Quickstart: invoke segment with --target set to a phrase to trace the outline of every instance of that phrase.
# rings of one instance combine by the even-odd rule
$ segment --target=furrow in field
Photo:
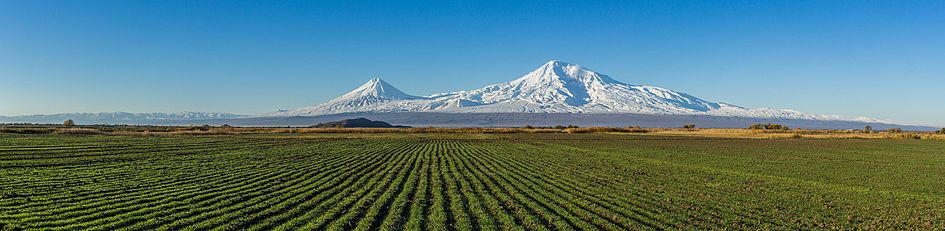
[[[421,149],[417,152],[421,154],[423,163],[419,176],[416,195],[413,200],[411,205],[410,212],[403,230],[428,230],[427,225],[428,225],[427,216],[426,216],[429,211],[432,199],[432,188],[431,184],[432,170],[432,166],[434,155],[433,150]]]
[[[763,223],[770,223],[785,227],[786,224],[778,224],[759,216],[750,214],[746,217],[745,212],[739,212],[733,206],[720,204],[718,202],[710,201],[695,201],[684,198],[677,198],[675,199],[691,203],[707,203],[712,204],[712,206],[702,208],[710,210],[712,211],[701,211],[698,215],[689,213],[689,219],[693,219],[701,221],[700,223],[711,223],[717,225],[725,225],[716,222],[723,220],[726,215],[742,217],[745,219],[752,220]],[[654,195],[649,195],[639,194],[643,192],[634,191],[635,195],[644,198],[649,198],[654,201],[660,196]],[[618,185],[622,185],[620,182],[608,185],[601,185],[602,187],[613,188],[620,190]],[[712,193],[716,195],[722,194],[725,192],[717,191],[709,191],[703,190],[702,193]],[[548,161],[540,160],[547,165],[558,165],[558,163],[552,163]],[[651,203],[650,206],[664,207],[661,205],[655,205]],[[683,211],[688,210],[685,208],[675,208]],[[624,187],[634,187],[631,185],[624,185]],[[626,200],[626,196],[620,197]],[[539,148],[533,146],[530,148]]]
[[[534,201],[542,207],[547,209],[550,215],[554,215],[555,219],[553,223],[557,229],[572,229],[574,228],[587,230],[590,229],[603,229],[603,227],[587,221],[593,219],[586,216],[586,212],[575,208],[567,208],[573,204],[568,201],[543,191],[540,187],[527,180],[528,177],[517,174],[515,166],[511,166],[493,159],[489,156],[484,154],[482,151],[483,155],[479,158],[485,166],[493,171],[503,173],[498,176],[503,179],[519,191],[525,193],[528,198]]]
[[[99,146],[83,150],[64,150],[60,152],[49,152],[51,153],[41,152],[8,154],[1,156],[0,161],[17,161],[40,160],[51,160],[75,158],[90,157],[98,157],[111,155],[132,154],[152,152],[160,152],[166,150],[176,150],[189,149],[201,147],[211,147],[226,146],[226,144],[236,144],[236,141],[213,141],[197,142],[183,141],[170,143],[163,142],[147,143],[140,143],[132,145],[122,144],[117,144],[105,146]]]
[[[522,225],[520,221],[512,215],[508,208],[504,207],[498,197],[479,175],[473,170],[472,166],[471,158],[478,158],[471,153],[470,145],[459,146],[458,154],[455,158],[460,168],[459,170],[462,174],[465,181],[469,183],[475,191],[473,194],[479,198],[480,205],[479,206],[486,209],[487,220],[493,220],[493,225],[492,229],[499,230],[508,230]],[[483,225],[487,229],[491,228],[487,225]]]
[[[136,188],[122,188],[109,191],[94,191],[78,194],[68,195],[57,197],[50,197],[43,201],[17,206],[8,207],[8,209],[13,209],[21,211],[29,211],[30,208],[41,208],[45,206],[55,204],[61,208],[63,203],[70,203],[74,202],[79,203],[85,203],[90,200],[97,200],[108,195],[113,197],[108,199],[113,199],[117,197],[127,197],[137,195],[134,193],[142,193],[146,191],[160,190],[165,187],[170,187],[200,179],[197,175],[192,178],[187,178],[173,179],[157,185],[143,185]]]
[[[411,170],[403,168],[410,163],[414,163],[417,157],[406,152],[398,153],[406,157],[397,162],[394,166],[395,170],[388,175],[381,175],[382,183],[374,184],[380,187],[375,187],[371,192],[360,198],[354,206],[343,215],[328,225],[328,228],[334,230],[352,230],[362,221],[372,206],[380,203],[383,199],[381,193],[394,189],[390,185],[395,185],[405,180]],[[362,225],[370,225],[370,222],[366,222]]]
[[[652,210],[666,207],[656,202],[660,196],[635,190],[633,185],[628,185],[624,188],[618,187],[614,184],[605,184],[592,180],[575,180],[570,178],[576,175],[580,175],[588,179],[595,179],[605,176],[594,175],[576,171],[566,171],[568,168],[563,166],[558,163],[554,163],[540,159],[533,159],[529,160],[527,165],[524,160],[510,159],[506,160],[532,170],[548,168],[566,170],[564,171],[552,171],[548,173],[555,175],[554,178],[561,182],[558,184],[551,184],[558,186],[560,190],[579,193],[587,196],[583,197],[590,200],[596,199],[599,204],[617,208],[629,208],[631,214],[624,214],[630,217],[635,214],[646,220],[639,220],[659,227],[665,225],[671,225],[673,222],[666,221],[667,218],[659,216],[659,211]],[[532,150],[543,150],[537,147],[519,149],[518,151],[525,152]],[[610,195],[615,195],[606,197],[598,197],[597,194]],[[598,192],[587,191],[587,188],[592,188]],[[546,150],[550,152],[555,150]]]
[[[290,228],[294,226],[300,226],[302,222],[309,221],[302,218],[313,216],[319,216],[323,214],[326,208],[322,207],[316,207],[326,200],[331,200],[339,196],[350,195],[353,190],[363,188],[364,181],[361,179],[368,178],[379,173],[378,168],[385,166],[391,159],[397,157],[389,152],[392,150],[401,150],[409,148],[409,145],[399,144],[398,148],[376,150],[372,153],[365,154],[364,157],[369,159],[364,167],[344,171],[345,177],[341,178],[330,179],[329,185],[312,190],[310,193],[300,197],[296,197],[273,208],[284,208],[279,210],[267,209],[261,217],[265,218],[250,228],[250,230],[266,230]]]
[[[588,222],[595,223],[598,229],[606,227],[611,229],[657,228],[652,223],[651,219],[640,213],[629,213],[623,209],[634,205],[630,204],[621,204],[617,205],[603,202],[596,195],[589,195],[584,187],[571,185],[566,186],[567,176],[552,174],[560,168],[550,168],[534,167],[539,163],[534,161],[527,165],[509,155],[497,153],[508,150],[489,151],[483,150],[481,158],[491,159],[493,163],[502,163],[507,167],[511,174],[524,181],[526,186],[531,185],[534,190],[563,203],[566,208]],[[471,150],[478,147],[470,147]]]
[[[435,148],[429,147],[433,152],[434,156],[432,164],[434,166],[432,174],[431,189],[434,190],[431,201],[432,205],[427,215],[427,228],[437,230],[455,230],[453,215],[449,209],[450,202],[446,194],[446,187],[443,175],[443,166],[442,151]]]
[[[387,187],[387,189],[384,193],[377,197],[377,201],[375,201],[363,216],[364,217],[354,218],[359,221],[352,227],[356,230],[376,230],[376,227],[380,225],[388,214],[394,209],[391,206],[399,195],[406,192],[405,188],[410,180],[417,166],[417,163],[421,160],[420,156],[416,154],[416,150],[411,150],[403,152],[412,157],[408,161],[410,166],[402,169],[403,175],[398,177],[395,182],[393,182],[394,187]],[[399,210],[394,212],[399,214]],[[406,166],[407,162],[403,164]],[[402,208],[402,206],[397,207]]]
[[[183,200],[176,200],[174,205],[168,204],[145,209],[140,216],[133,216],[138,219],[148,221],[144,223],[123,222],[104,227],[104,229],[113,229],[125,226],[130,226],[134,229],[154,229],[163,224],[169,224],[179,220],[201,220],[193,218],[198,214],[203,215],[210,213],[216,213],[244,215],[241,209],[240,213],[231,213],[235,206],[226,206],[238,203],[259,206],[267,205],[261,198],[279,197],[291,196],[285,190],[286,186],[293,187],[303,180],[308,180],[320,178],[311,176],[317,173],[322,174],[336,170],[339,166],[352,160],[354,156],[346,156],[332,155],[318,161],[313,161],[294,168],[295,175],[284,177],[277,177],[275,184],[229,192],[223,192],[213,195],[201,195],[204,199],[198,200],[190,198]]]
[[[402,230],[409,217],[414,204],[418,203],[416,197],[418,189],[418,185],[422,174],[428,162],[427,155],[419,149],[410,150],[410,154],[417,156],[412,165],[413,171],[409,172],[406,181],[397,197],[385,204],[376,216],[374,216],[371,226],[366,230]]]
[[[468,201],[461,192],[462,188],[460,188],[454,177],[454,168],[449,161],[454,154],[448,145],[448,140],[436,140],[434,144],[435,149],[440,151],[439,157],[442,169],[441,176],[444,181],[444,185],[449,207],[446,208],[450,211],[451,216],[454,220],[454,227],[458,230],[468,230],[479,229],[479,223],[471,213],[467,205]]]
[[[466,149],[468,143],[454,140],[446,140],[444,148],[448,154],[446,160],[451,174],[450,178],[453,180],[452,187],[456,187],[458,194],[462,200],[463,209],[468,216],[471,217],[472,224],[472,228],[480,230],[485,229],[497,230],[499,228],[496,223],[493,214],[487,210],[482,197],[474,192],[476,189],[472,186],[472,182],[468,179],[467,174],[461,165],[460,156]]]
[[[46,210],[43,212],[58,212],[55,214],[47,214],[46,217],[55,217],[55,223],[61,223],[65,221],[73,221],[87,219],[91,216],[102,213],[106,213],[109,211],[92,212],[96,210],[111,209],[116,208],[116,204],[123,204],[140,206],[142,202],[152,202],[156,200],[152,195],[168,196],[177,195],[173,192],[181,193],[189,191],[201,190],[193,186],[189,187],[177,187],[172,190],[174,191],[156,190],[139,191],[143,194],[137,195],[118,195],[113,198],[100,198],[91,201],[98,201],[92,203],[88,200],[83,200],[84,203],[78,206],[66,207],[60,207],[56,210]],[[224,180],[239,180],[240,177],[247,177],[245,176],[234,176],[229,178],[224,178]],[[32,216],[38,214],[25,214],[31,217],[26,219],[40,218],[43,216]],[[80,216],[80,218],[65,219],[74,216]],[[221,184],[225,186],[230,184]]]
[[[501,177],[502,172],[497,172],[486,165],[477,157],[470,157],[471,162],[470,165],[475,167],[474,170],[485,182],[487,187],[495,197],[502,201],[502,205],[511,212],[518,222],[527,229],[540,230],[547,230],[557,227],[553,224],[554,218],[548,217],[551,213],[532,200],[522,195],[523,193],[518,191]],[[477,150],[472,153],[478,157]],[[562,229],[566,227],[559,227]]]
[[[192,147],[211,146],[219,146],[226,143],[232,143],[235,141],[204,141],[196,142],[188,140],[179,140],[174,142],[158,142],[138,143],[130,146],[126,143],[103,144],[84,146],[80,148],[63,147],[59,149],[49,149],[25,150],[22,152],[0,153],[0,161],[28,160],[33,159],[53,159],[75,157],[80,157],[87,154],[98,154],[109,151],[122,151],[126,153],[137,153],[143,151],[150,151],[155,148],[166,147],[174,149],[183,149]]]
[[[385,162],[377,168],[373,168],[370,173],[365,176],[352,180],[355,184],[352,186],[347,186],[335,192],[341,192],[325,200],[315,201],[308,206],[317,206],[303,216],[297,217],[291,221],[285,226],[277,227],[277,229],[292,229],[321,230],[333,226],[335,229],[352,224],[352,217],[356,216],[360,211],[360,207],[367,203],[371,202],[371,195],[384,188],[391,181],[393,177],[408,158],[404,151],[399,152],[386,152],[383,154],[395,158]]]
[[[300,204],[313,198],[319,195],[326,185],[339,182],[353,174],[357,174],[357,169],[371,169],[370,164],[377,164],[369,159],[377,155],[379,149],[368,149],[366,153],[359,153],[348,155],[358,157],[355,160],[343,162],[341,168],[325,171],[316,176],[305,179],[307,183],[296,187],[286,188],[271,195],[259,198],[259,201],[251,201],[244,203],[240,206],[233,206],[234,212],[229,213],[216,211],[212,212],[226,214],[221,217],[214,218],[215,221],[206,221],[195,226],[199,228],[232,229],[244,229],[252,225],[259,226],[261,222],[274,216],[278,213],[293,209]],[[223,225],[218,222],[227,220],[227,224]]]
[[[107,201],[102,201],[91,207],[84,210],[77,210],[73,213],[60,214],[60,217],[64,216],[73,218],[67,219],[57,218],[56,223],[62,223],[71,224],[67,229],[77,228],[81,228],[88,225],[97,224],[95,220],[112,217],[118,214],[125,213],[148,207],[170,202],[172,200],[179,200],[188,198],[192,196],[201,197],[214,195],[219,192],[224,192],[228,190],[237,190],[241,188],[265,183],[275,175],[286,175],[291,171],[273,172],[263,175],[264,172],[251,171],[245,173],[250,174],[259,175],[254,177],[249,175],[234,175],[227,178],[228,182],[219,182],[223,186],[207,190],[201,187],[182,187],[181,189],[167,190],[165,191],[155,190],[150,193],[137,197],[133,200]],[[101,203],[106,203],[103,205],[97,205]]]
[[[34,190],[46,187],[61,188],[75,186],[77,185],[64,185],[67,184],[77,184],[74,182],[83,182],[90,179],[104,178],[106,174],[114,174],[118,173],[131,174],[134,172],[117,172],[123,167],[130,167],[137,168],[162,166],[162,163],[153,163],[153,160],[166,158],[169,154],[178,153],[182,153],[199,154],[204,156],[211,155],[226,155],[225,151],[251,147],[265,147],[272,144],[246,143],[230,147],[226,150],[207,149],[206,152],[199,150],[171,150],[163,155],[152,155],[152,158],[143,167],[140,163],[134,164],[131,162],[115,162],[113,163],[103,162],[99,164],[87,165],[65,169],[61,169],[53,167],[36,167],[25,173],[36,175],[46,172],[50,172],[69,173],[65,177],[59,176],[52,176],[55,177],[42,182],[42,185],[37,185],[35,181],[26,181],[8,184],[12,188],[25,186]],[[97,173],[101,169],[110,169],[108,173],[88,175],[89,169]],[[108,182],[114,182],[114,180],[123,180],[126,178],[110,178]],[[70,174],[74,172],[79,172],[83,174]],[[75,195],[68,198],[75,198]],[[48,195],[48,192],[43,193]]]
[[[183,149],[179,149],[175,147],[161,147],[163,148],[152,149],[145,151],[134,152],[130,151],[119,151],[114,153],[110,153],[91,155],[87,155],[76,157],[50,158],[14,161],[6,161],[0,162],[0,169],[30,168],[84,165],[102,163],[113,164],[113,162],[133,161],[147,159],[153,157],[152,151],[167,156],[176,156],[199,153],[218,149],[215,147],[207,147]],[[235,148],[224,148],[228,150],[234,150]],[[123,154],[131,154],[129,155],[121,155]]]

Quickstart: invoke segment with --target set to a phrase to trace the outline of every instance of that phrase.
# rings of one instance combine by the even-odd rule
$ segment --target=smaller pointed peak
[[[558,66],[569,65],[569,64],[562,62],[556,59],[552,59],[545,63],[544,66]]]
[[[361,85],[359,88],[373,88],[380,84],[380,79],[378,78],[372,78],[362,84]]]
[[[413,96],[405,93],[388,83],[375,76],[359,87],[339,98],[340,99],[352,99],[362,97],[368,97],[390,99],[414,99],[422,97]]]
[[[378,77],[373,77],[363,84],[362,83],[362,88],[383,88],[385,84],[386,85],[391,85]]]

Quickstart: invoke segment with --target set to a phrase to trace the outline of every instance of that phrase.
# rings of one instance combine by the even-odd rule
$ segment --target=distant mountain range
[[[71,113],[40,115],[8,116],[0,116],[0,123],[37,123],[60,124],[69,118],[78,124],[179,124],[188,121],[241,118],[246,116],[225,113],[207,112],[148,113],[108,112],[102,112],[100,113]]]
[[[272,113],[266,116],[313,116],[347,113],[426,112],[465,113],[591,113],[595,114],[622,113],[661,115],[701,115],[731,117],[868,122],[870,123],[885,123],[878,120],[864,117],[856,118],[846,118],[841,116],[806,113],[788,109],[771,109],[765,108],[751,109],[725,103],[709,101],[681,92],[653,86],[627,84],[617,81],[606,75],[595,72],[577,65],[552,60],[523,76],[509,82],[496,84],[473,90],[435,94],[427,96],[417,96],[404,93],[392,85],[378,78],[374,78],[352,91],[320,105],[293,110],[285,110]]]
[[[787,109],[747,108],[726,103],[709,101],[681,92],[654,86],[626,84],[578,65],[552,60],[523,76],[514,80],[471,90],[419,96],[408,94],[376,77],[350,92],[322,104],[293,110],[285,110],[254,116],[206,112],[158,113],[78,113],[0,117],[0,123],[60,123],[69,118],[80,124],[138,124],[181,125],[198,124],[252,126],[311,126],[316,124],[359,117],[412,126],[473,127],[502,127],[530,125],[630,126],[637,125],[648,127],[674,127],[684,123],[696,123],[701,127],[745,127],[754,123],[779,123],[798,128],[839,129],[856,129],[868,125],[878,129],[897,127],[912,130],[932,130],[936,128],[925,126],[899,125],[866,117],[850,118],[839,116],[808,113]]]

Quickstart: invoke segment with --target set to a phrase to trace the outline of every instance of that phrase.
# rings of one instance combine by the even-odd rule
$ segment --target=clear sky
[[[685,92],[707,100],[726,102],[748,107],[790,108],[813,113],[872,117],[905,123],[945,126],[945,1],[790,0],[776,1],[368,1],[0,1],[0,115],[119,111],[144,112],[205,111],[254,114],[318,104],[340,95],[377,76],[408,93],[418,95],[476,88],[517,78],[551,59],[579,64],[623,82],[659,86]]]

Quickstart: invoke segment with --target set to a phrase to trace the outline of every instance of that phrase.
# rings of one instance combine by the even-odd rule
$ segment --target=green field
[[[945,142],[933,140],[796,139],[735,139],[595,134],[324,134],[148,137],[37,135],[0,134],[0,229],[99,230],[236,230],[418,230],[526,230],[745,229],[945,229]]]

